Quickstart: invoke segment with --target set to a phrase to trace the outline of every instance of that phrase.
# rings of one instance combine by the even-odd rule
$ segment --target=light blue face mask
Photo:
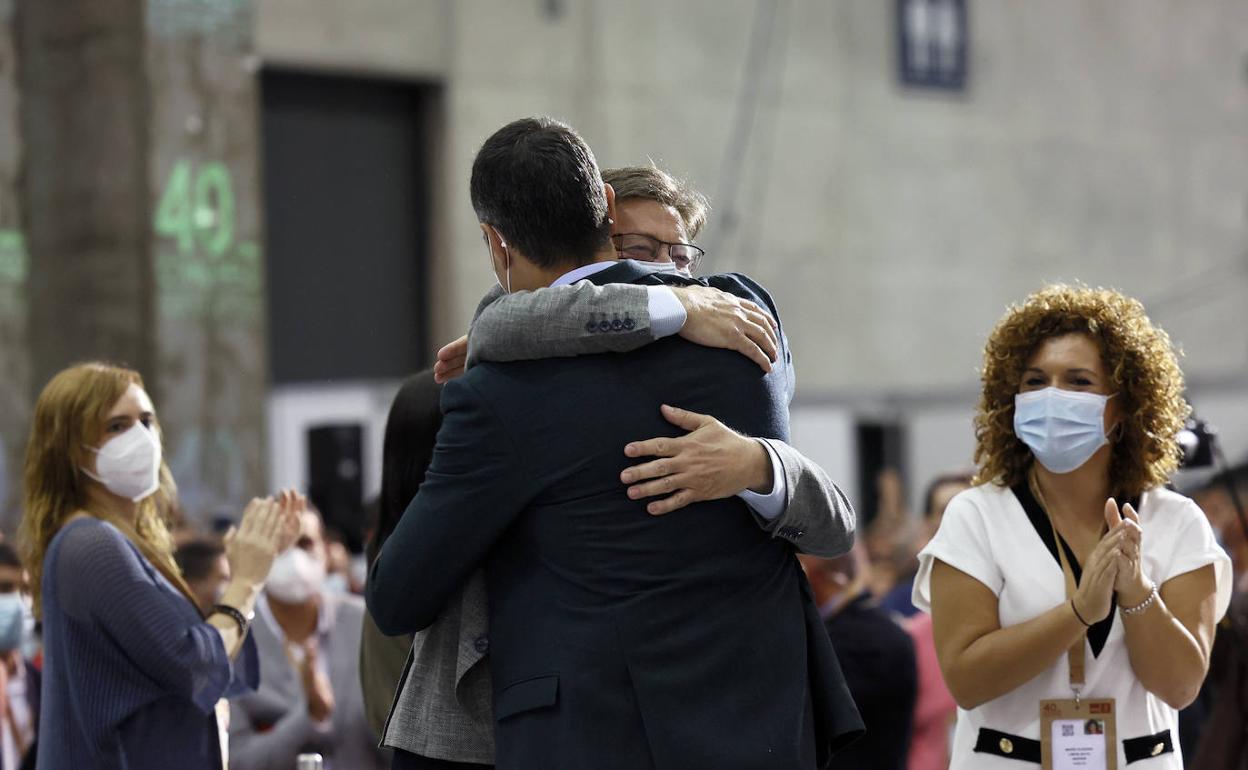
[[[1060,474],[1074,471],[1088,461],[1097,450],[1108,443],[1104,428],[1104,410],[1110,395],[1064,390],[1053,386],[1039,390],[1016,394],[1015,399],[1014,428],[1016,436],[1028,446],[1039,463],[1051,472]]]
[[[6,652],[21,648],[24,638],[25,624],[25,603],[20,594],[15,592],[0,594],[0,652]]]

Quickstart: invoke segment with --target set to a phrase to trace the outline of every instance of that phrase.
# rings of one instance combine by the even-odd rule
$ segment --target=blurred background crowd
[[[379,525],[386,419],[401,384],[465,329],[479,298],[493,283],[466,187],[473,152],[495,128],[520,115],[553,114],[576,126],[605,168],[655,161],[710,198],[701,272],[745,271],[774,293],[793,350],[799,385],[792,410],[793,443],[822,465],[856,505],[860,544],[842,559],[803,560],[871,736],[849,767],[945,768],[955,704],[939,677],[929,618],[909,603],[918,552],[933,534],[948,499],[969,484],[978,362],[985,336],[1005,307],[1053,280],[1112,286],[1138,299],[1178,346],[1195,415],[1176,487],[1197,500],[1234,563],[1240,593],[1248,589],[1248,469],[1248,5],[1241,1],[788,0],[0,0],[0,531],[0,767],[17,768],[33,736],[41,658],[13,538],[21,513],[21,468],[35,397],[53,373],[78,360],[114,360],[140,370],[160,411],[166,459],[180,488],[174,521],[178,564],[206,607],[229,578],[220,538],[251,496],[289,486],[308,492],[297,551],[277,562],[257,622],[258,645],[275,672],[259,693],[230,705],[231,766],[286,769],[307,746],[358,745],[344,767],[387,766],[372,749],[387,704],[366,719],[358,661],[366,544]],[[1247,701],[1243,603],[1222,623],[1207,687],[1183,716],[1182,751],[1193,751],[1219,696]]]

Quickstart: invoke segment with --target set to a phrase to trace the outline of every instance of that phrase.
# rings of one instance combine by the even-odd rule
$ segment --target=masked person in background
[[[28,758],[35,740],[39,707],[39,672],[33,664],[38,649],[27,579],[16,550],[7,543],[0,542],[0,770],[18,770],[27,758],[33,768],[33,756]]]
[[[389,757],[376,747],[376,739],[366,719],[359,680],[358,663],[364,608],[362,598],[326,589],[327,549],[321,516],[306,507],[300,514],[300,531],[294,546],[279,555],[273,564],[263,596],[258,602],[253,631],[259,653],[261,681],[258,691],[231,701],[230,738],[231,769],[238,770],[290,770],[300,753],[313,752],[324,755],[326,770],[368,770],[388,767]]]
[[[1181,770],[1176,712],[1194,699],[1208,669],[1215,623],[1227,610],[1231,586],[1231,566],[1197,504],[1165,487],[1181,456],[1176,436],[1190,410],[1183,397],[1183,378],[1167,335],[1149,321],[1140,303],[1112,290],[1050,285],[1009,310],[993,330],[984,351],[981,398],[975,420],[977,485],[952,498],[933,540],[922,550],[913,601],[932,615],[937,654],[949,689],[960,706],[950,766],[958,770],[1007,769],[1042,761],[1042,736],[1051,740],[1055,768],[1108,766],[1071,759],[1116,753],[1119,769],[1138,761],[1152,770]],[[1077,730],[1091,714],[1106,722],[1104,731]]]
[[[195,537],[179,545],[174,553],[174,558],[180,569],[198,604],[206,611],[218,602],[230,578],[229,564],[222,544],[217,539],[209,537]]]

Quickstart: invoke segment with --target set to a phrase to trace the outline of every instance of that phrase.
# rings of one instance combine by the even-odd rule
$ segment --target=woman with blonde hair
[[[1168,336],[1149,321],[1141,304],[1115,291],[1058,285],[1045,288],[1009,310],[993,330],[984,351],[981,398],[975,418],[977,485],[951,500],[935,538],[921,551],[914,604],[931,613],[938,657],[947,685],[960,707],[952,754],[952,768],[1011,768],[1050,760],[1046,767],[1100,767],[1183,768],[1177,744],[1177,712],[1194,698],[1206,673],[1215,623],[1228,607],[1231,568],[1196,503],[1165,488],[1181,454],[1175,438],[1190,410],[1183,397],[1183,378]],[[1093,734],[1083,726],[1092,718],[1106,726]]]
[[[224,766],[215,706],[221,698],[255,686],[258,672],[254,642],[247,635],[247,625],[275,554],[284,549],[297,533],[299,497],[293,493],[250,501],[238,529],[225,538],[233,578],[205,620],[172,557],[172,539],[161,514],[173,502],[174,486],[161,456],[161,437],[154,409],[137,372],[103,363],[86,363],[61,371],[46,385],[36,404],[25,463],[25,495],[21,534],[25,563],[30,572],[36,610],[43,618],[44,660],[38,766],[46,770],[93,768],[156,770],[176,764],[182,770],[216,770]]]

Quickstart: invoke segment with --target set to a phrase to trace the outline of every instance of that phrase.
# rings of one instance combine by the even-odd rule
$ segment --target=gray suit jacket
[[[454,762],[493,762],[493,720],[488,669],[487,598],[482,574],[477,571],[431,627],[415,635],[412,651],[387,724],[383,745]],[[479,305],[469,335],[468,367],[483,361],[527,360],[635,350],[655,340],[650,328],[648,288],[620,283],[600,287],[583,280],[575,284],[509,294],[495,286]],[[755,515],[760,528],[788,541],[799,551],[821,556],[841,555],[852,547],[856,518],[849,500],[820,467],[783,441],[761,438],[780,458],[786,485],[786,505],[782,514],[771,520]]]

